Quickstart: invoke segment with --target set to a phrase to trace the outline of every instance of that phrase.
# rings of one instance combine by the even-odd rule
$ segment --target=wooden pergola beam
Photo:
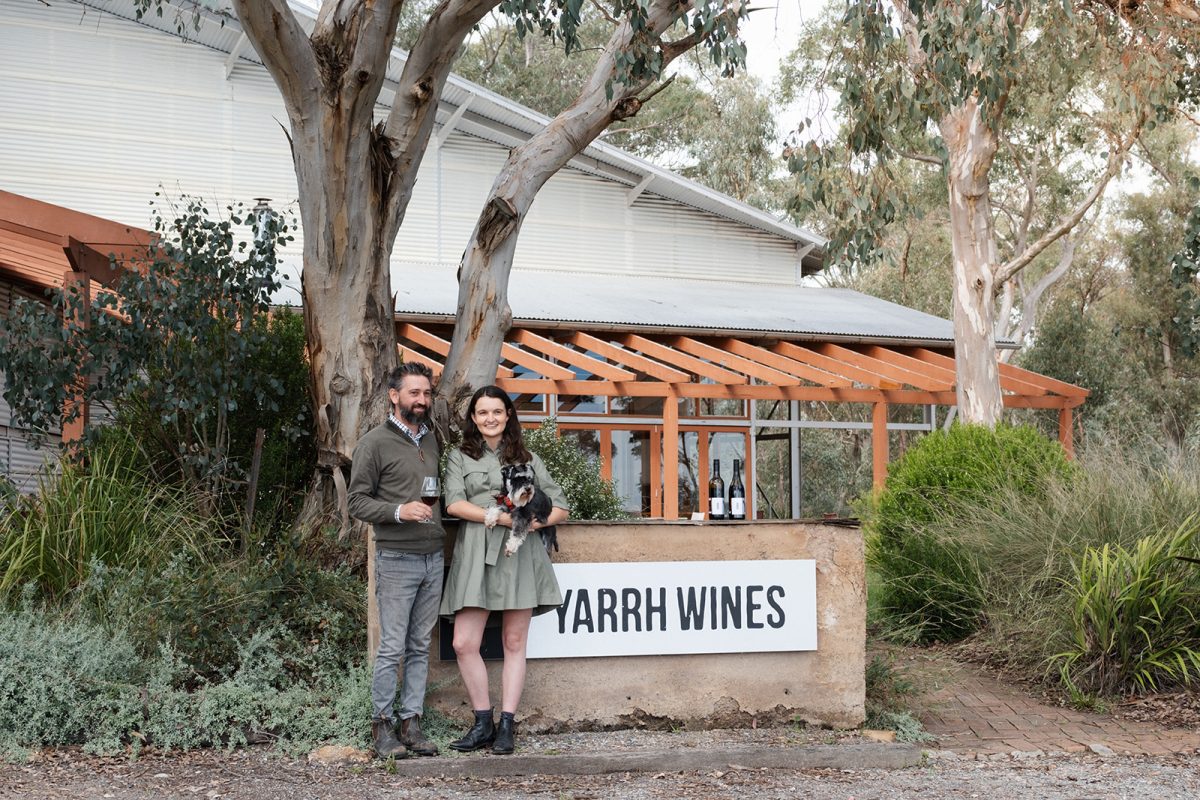
[[[708,378],[720,384],[733,385],[750,383],[746,376],[725,369],[636,334],[623,334],[619,340],[625,346],[689,372]]]
[[[782,355],[844,377],[854,382],[881,389],[899,389],[902,383],[888,379],[880,375],[810,349],[790,342],[778,342],[770,349]]]
[[[917,371],[909,367],[899,366],[870,356],[850,348],[830,343],[818,344],[815,349],[826,355],[862,368],[886,378],[921,389],[932,391],[951,391],[954,387],[953,381],[940,380],[923,371]]]
[[[448,356],[451,345],[449,341],[435,335],[411,323],[401,323],[397,329],[398,339],[404,339],[428,349],[444,357]],[[515,373],[502,365],[497,365],[497,377],[514,377]]]
[[[403,344],[397,344],[397,355],[400,362],[413,361],[420,363],[430,368],[436,378],[440,376],[443,370],[443,365],[439,362],[411,348],[405,348]]]
[[[506,342],[501,346],[501,358],[527,368],[548,379],[558,381],[573,381],[578,377],[570,370],[562,367]],[[578,392],[585,395],[591,392]]]
[[[730,337],[720,340],[721,347],[732,353],[784,372],[826,387],[849,387],[853,382],[846,378],[739,339]]]
[[[1008,391],[1020,395],[1038,395],[1043,396],[1051,393],[1043,387],[1015,377],[1006,377],[1002,371],[1000,377],[1002,391]],[[914,348],[909,351],[912,356],[924,362],[940,366],[953,373],[955,369],[955,362],[953,358],[922,348]]]
[[[589,356],[584,352],[572,349],[523,328],[515,328],[510,333],[512,341],[539,352],[548,357],[576,366],[603,379],[618,381],[636,381],[638,376],[634,373]]]
[[[577,331],[570,335],[570,341],[578,347],[583,347],[640,372],[662,381],[670,383],[685,383],[691,380],[690,374],[667,366],[630,350],[600,339],[590,334]]]
[[[687,336],[676,336],[667,340],[671,346],[725,368],[739,372],[767,383],[779,386],[798,385],[802,382],[798,377],[762,364],[749,358],[742,357]]]

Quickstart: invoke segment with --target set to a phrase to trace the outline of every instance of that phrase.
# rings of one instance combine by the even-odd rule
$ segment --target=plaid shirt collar
[[[422,438],[430,432],[428,425],[423,422],[417,432],[413,433],[411,429],[392,413],[388,414],[388,421],[396,427],[409,438],[419,447]]]

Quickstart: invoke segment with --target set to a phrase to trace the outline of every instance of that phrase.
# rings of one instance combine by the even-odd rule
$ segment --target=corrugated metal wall
[[[224,54],[73,3],[3,3],[0,7],[0,180],[4,189],[138,226],[149,224],[148,204],[160,187],[170,198],[185,193],[209,198],[216,206],[268,196],[276,209],[295,209],[296,185],[288,144],[280,126],[287,118],[266,70],[241,63],[226,80]],[[744,281],[794,281],[795,244],[643,192],[631,208],[626,203],[628,187],[568,168],[548,181],[522,230],[515,266],[522,269],[628,273]],[[506,148],[455,132],[440,150],[430,145],[392,263],[456,267],[492,181],[507,155]],[[284,256],[299,264],[299,241]],[[282,300],[299,301],[298,292],[288,292]]]

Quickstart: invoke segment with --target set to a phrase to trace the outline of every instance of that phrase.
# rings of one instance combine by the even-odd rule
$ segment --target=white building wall
[[[295,210],[296,182],[284,131],[288,119],[266,70],[242,62],[226,79],[225,54],[77,4],[0,1],[0,188],[137,226],[149,225],[149,203],[160,190],[170,200],[184,193],[210,199],[215,210],[238,201],[250,206],[258,196],[270,198],[276,210]],[[568,168],[546,184],[522,229],[514,266],[518,269],[577,271],[745,281],[794,282],[795,244],[645,192],[630,206],[627,186]],[[488,191],[508,151],[499,145],[452,132],[441,149],[431,142],[394,254],[393,283],[400,284],[405,264],[455,269]],[[298,279],[292,274],[292,290],[281,295],[283,302],[299,302]],[[301,253],[299,236],[284,258],[298,265]]]

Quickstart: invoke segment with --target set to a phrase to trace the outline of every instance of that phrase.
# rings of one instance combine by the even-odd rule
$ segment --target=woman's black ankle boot
[[[449,748],[462,752],[469,752],[489,746],[493,743],[495,736],[495,725],[493,715],[493,709],[474,711],[475,720],[473,726],[460,738],[449,743]]]
[[[509,712],[502,712],[496,731],[492,748],[492,753],[500,755],[512,754],[514,750],[514,715]]]

